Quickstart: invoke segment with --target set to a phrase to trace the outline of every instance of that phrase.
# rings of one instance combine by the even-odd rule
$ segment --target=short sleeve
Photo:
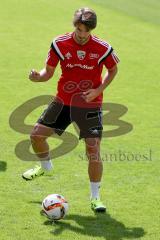
[[[49,52],[48,50],[48,55],[46,60],[46,64],[52,66],[52,67],[56,67],[59,61],[59,58],[52,48],[50,48]]]
[[[110,69],[114,67],[114,65],[118,64],[120,61],[117,55],[113,50],[105,59],[103,62],[103,64],[107,67],[105,68]]]

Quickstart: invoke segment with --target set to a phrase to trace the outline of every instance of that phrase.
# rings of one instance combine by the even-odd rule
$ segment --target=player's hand
[[[29,79],[32,81],[37,82],[40,80],[40,73],[33,69],[32,69],[29,75]]]
[[[100,95],[100,93],[98,89],[89,89],[88,91],[84,92],[83,91],[84,98],[86,102],[90,102],[96,98],[96,97]]]

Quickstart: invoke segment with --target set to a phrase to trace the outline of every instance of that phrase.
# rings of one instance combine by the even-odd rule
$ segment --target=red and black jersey
[[[82,93],[92,88],[97,88],[101,83],[102,79],[101,75],[104,64],[107,69],[113,68],[112,67],[119,62],[119,60],[112,47],[107,42],[103,41],[96,37],[91,35],[89,40],[86,44],[82,45],[77,44],[73,37],[73,33],[68,33],[53,40],[51,47],[49,51],[48,56],[46,63],[51,66],[56,67],[59,61],[61,66],[62,73],[60,78],[58,82],[57,96],[63,101],[64,105],[73,105],[82,107],[86,106]],[[97,105],[100,106],[102,102],[102,94],[92,101]]]

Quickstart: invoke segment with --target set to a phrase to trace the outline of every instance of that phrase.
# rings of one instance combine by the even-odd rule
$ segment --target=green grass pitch
[[[0,122],[0,240],[49,240],[53,239],[62,240],[82,239],[89,240],[121,240],[125,239],[160,240],[159,230],[160,222],[160,189],[159,185],[160,181],[160,127],[159,123],[160,115],[159,107],[160,103],[160,77],[159,66],[160,46],[159,41],[160,35],[159,0],[80,0],[57,1],[53,0],[0,0],[0,97],[1,101]],[[110,42],[116,50],[121,60],[119,67],[119,74],[104,94],[104,108],[105,132],[101,147],[104,169],[101,192],[102,198],[108,209],[108,215],[96,215],[90,210],[89,197],[89,184],[87,172],[87,162],[84,157],[84,146],[82,141],[78,142],[78,136],[73,126],[67,130],[71,140],[65,144],[63,148],[58,149],[62,139],[49,139],[53,151],[55,171],[53,177],[43,177],[30,182],[23,181],[21,177],[22,172],[34,165],[34,162],[23,160],[17,156],[31,157],[32,150],[27,150],[27,140],[29,140],[29,131],[46,104],[45,97],[40,97],[37,108],[33,106],[34,98],[45,95],[54,95],[58,78],[60,73],[60,67],[56,71],[53,79],[46,83],[34,83],[28,80],[28,72],[33,68],[42,69],[52,39],[57,35],[72,31],[72,16],[75,9],[84,6],[88,6],[94,9],[98,15],[98,25],[94,34]],[[69,203],[70,209],[66,218],[56,224],[51,224],[39,214],[42,198],[51,193],[59,193],[65,196]],[[116,112],[122,113],[120,118],[121,122],[114,123]],[[26,105],[19,109],[20,105],[28,101],[32,103]],[[16,108],[19,113],[16,118],[13,114]],[[23,123],[26,112],[30,112]],[[71,141],[75,144],[71,150]],[[120,130],[116,129],[120,123]],[[112,115],[108,115],[111,110]]]

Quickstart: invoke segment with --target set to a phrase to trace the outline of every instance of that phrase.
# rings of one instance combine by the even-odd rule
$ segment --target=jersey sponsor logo
[[[86,91],[92,88],[93,84],[94,83],[90,80],[81,80],[79,83],[71,81],[66,82],[63,87],[64,92],[71,93],[72,93],[78,89],[81,91]]]
[[[69,60],[72,56],[70,52],[69,52],[65,54],[65,58],[67,58]]]
[[[86,54],[86,52],[81,50],[78,50],[77,53],[78,58],[81,60],[83,60],[85,58]]]
[[[63,87],[64,92],[70,93],[74,92],[77,88],[77,83],[72,81],[70,81],[66,83],[65,84]]]
[[[95,53],[90,53],[89,56],[90,59],[95,59],[99,58],[99,54]]]
[[[89,70],[93,70],[94,66],[91,66],[79,64],[67,64],[66,67],[69,68],[79,67],[83,69]]]

